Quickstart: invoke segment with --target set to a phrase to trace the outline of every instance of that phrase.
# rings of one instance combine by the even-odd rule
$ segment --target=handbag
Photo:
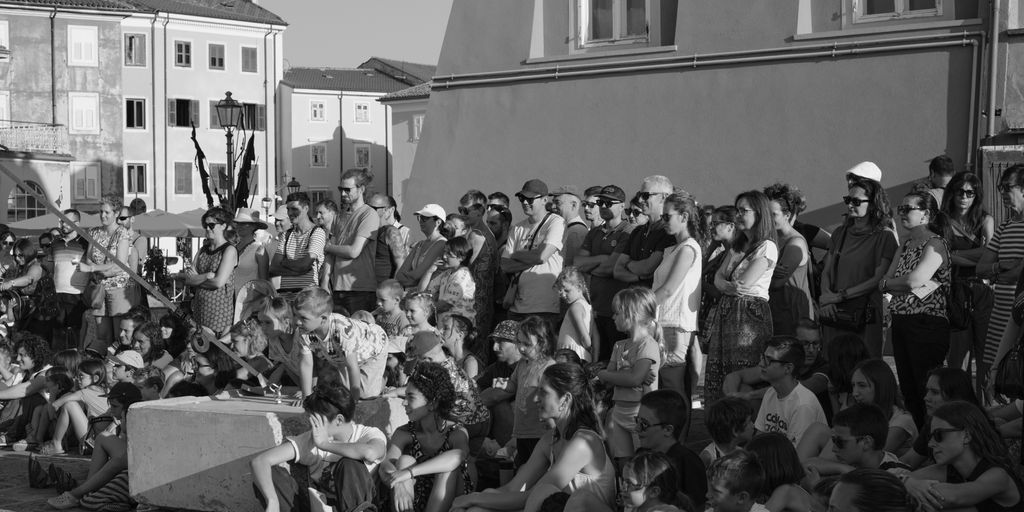
[[[514,304],[519,292],[519,282],[522,271],[514,274],[509,283],[505,294],[502,301],[502,305],[506,310],[510,310]],[[537,236],[552,214],[549,212],[533,232],[528,240],[527,250],[532,250]]]
[[[103,278],[99,277],[93,271],[89,283],[85,288],[83,292],[83,300],[90,309],[103,309],[106,295],[106,291],[102,284]],[[109,258],[108,254],[112,252],[117,238],[117,231],[115,234],[108,239],[106,250],[104,257],[104,262]]]
[[[1012,399],[1024,399],[1024,343],[1022,343],[1023,338],[1019,338],[1017,343],[1000,361],[996,368],[996,372],[993,385],[995,393],[999,395],[1004,395]]]
[[[835,304],[835,314],[830,318],[823,315],[819,318],[820,324],[842,330],[856,332],[863,331],[866,325],[876,323],[878,319],[878,313],[875,307],[870,304],[871,293],[857,297],[850,298],[843,302]],[[833,258],[830,270],[832,277],[831,282],[835,282],[835,276],[842,249],[845,244],[848,229],[844,228],[842,238]]]
[[[955,278],[956,271],[954,270],[950,283],[950,287],[947,302],[947,317],[952,330],[964,330],[968,328],[970,324],[974,309],[972,288],[970,280]]]

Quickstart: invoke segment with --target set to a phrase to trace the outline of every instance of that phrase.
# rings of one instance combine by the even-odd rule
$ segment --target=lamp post
[[[269,197],[265,197],[260,201],[265,211],[265,219],[270,219],[269,210],[274,201]]]
[[[293,176],[290,182],[286,186],[288,190],[289,194],[296,193],[300,191],[301,185]]]
[[[234,212],[234,204],[235,200],[234,187],[234,164],[233,131],[241,119],[243,108],[242,104],[232,98],[232,93],[228,90],[224,99],[220,100],[216,106],[218,121],[221,127],[224,128],[226,135],[227,157],[228,183],[228,207],[229,211]]]

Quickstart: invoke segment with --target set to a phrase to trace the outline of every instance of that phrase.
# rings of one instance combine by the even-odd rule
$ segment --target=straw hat
[[[259,213],[250,208],[238,208],[234,217],[233,222],[237,224],[255,224],[258,229],[267,229],[268,225],[266,223],[259,220]]]

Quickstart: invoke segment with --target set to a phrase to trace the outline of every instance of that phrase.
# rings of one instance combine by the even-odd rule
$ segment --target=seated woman
[[[786,436],[780,433],[766,433],[757,436],[747,444],[746,449],[758,456],[766,476],[762,490],[765,508],[771,512],[804,512],[811,509],[812,496],[800,485],[806,474],[794,446]]]
[[[536,395],[541,420],[552,427],[540,440],[526,464],[521,467],[512,480],[502,487],[455,498],[452,509],[462,511],[521,510],[536,512],[549,495],[563,491],[571,494],[566,509],[578,509],[584,505],[590,512],[610,511],[614,505],[615,493],[615,466],[605,447],[600,423],[594,410],[594,396],[588,376],[580,366],[562,363],[550,366],[544,370]]]
[[[914,471],[905,481],[907,492],[927,509],[934,510],[973,507],[980,512],[1001,511],[1020,511],[1024,502],[1024,485],[1013,469],[1013,463],[1007,456],[1007,449],[981,409],[967,402],[953,401],[935,409],[930,422],[931,447],[936,464]]]
[[[155,322],[147,322],[135,328],[132,334],[132,348],[140,353],[146,366],[161,369],[165,378],[175,370],[169,365],[173,360],[170,354],[166,351],[164,341],[161,335],[161,326]]]
[[[27,333],[22,333],[14,337],[18,365],[25,376],[21,383],[0,390],[0,400],[19,400],[20,412],[13,420],[10,425],[0,425],[7,432],[0,432],[0,446],[6,446],[15,440],[24,439],[26,434],[25,430],[32,418],[33,413],[36,407],[46,404],[47,400],[45,396],[46,373],[51,367],[47,362],[51,356],[48,342],[36,335]],[[15,406],[11,404],[6,407]]]
[[[980,408],[977,398],[972,388],[971,378],[970,374],[960,368],[941,367],[931,371],[927,380],[924,402],[927,417],[931,418],[937,408],[948,402],[959,400],[968,402]],[[923,426],[913,443],[912,447],[901,456],[900,460],[915,470],[931,460],[929,444],[930,438],[929,420]]]
[[[65,452],[63,442],[70,426],[76,439],[81,440],[88,434],[89,421],[107,412],[107,404],[103,397],[107,390],[106,383],[106,370],[104,361],[93,359],[88,359],[79,364],[77,371],[77,390],[53,401],[52,406],[58,412],[50,441],[41,447],[40,452],[45,455],[61,454]]]
[[[12,276],[9,272],[4,281],[0,283],[0,291],[13,290],[25,297],[30,301],[35,301],[34,305],[27,310],[31,313],[18,320],[18,327],[47,338],[52,337],[52,319],[42,319],[40,313],[38,287],[40,281],[44,276],[44,270],[39,259],[36,244],[29,238],[24,238],[17,241],[13,250],[13,255],[16,266],[10,270],[16,274]]]

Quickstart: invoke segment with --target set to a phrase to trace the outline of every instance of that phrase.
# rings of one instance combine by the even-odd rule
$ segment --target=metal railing
[[[55,153],[69,153],[68,127],[62,125],[22,121],[4,120],[0,119],[0,145],[3,149],[14,151]]]

